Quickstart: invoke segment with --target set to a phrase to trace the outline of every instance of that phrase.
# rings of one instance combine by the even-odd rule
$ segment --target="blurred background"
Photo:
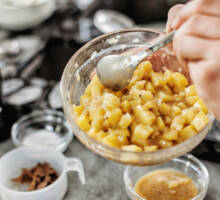
[[[3,148],[5,142],[10,140],[10,131],[14,122],[24,115],[34,110],[44,109],[48,108],[62,111],[59,87],[59,82],[64,68],[67,62],[70,58],[80,47],[93,38],[103,33],[126,28],[137,27],[142,27],[155,28],[163,31],[166,23],[167,15],[169,8],[178,3],[184,3],[188,0],[18,0],[0,0],[0,70],[1,74],[0,111],[0,148]],[[204,159],[220,162],[220,134],[218,134],[220,127],[219,123],[215,122],[213,129],[207,138],[193,153]]]

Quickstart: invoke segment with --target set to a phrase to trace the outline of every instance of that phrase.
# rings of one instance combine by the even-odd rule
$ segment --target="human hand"
[[[174,51],[178,59],[181,63],[189,68],[191,77],[196,86],[199,95],[206,103],[209,108],[220,121],[220,0],[194,0],[184,5],[177,5],[170,10],[166,29],[168,33],[172,30],[177,30],[173,43]]]

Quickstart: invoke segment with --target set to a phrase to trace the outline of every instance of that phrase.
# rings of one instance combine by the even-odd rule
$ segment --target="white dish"
[[[0,192],[2,200],[61,200],[64,196],[68,187],[67,172],[72,171],[76,171],[82,184],[86,183],[85,182],[85,178],[83,166],[81,161],[77,158],[67,158],[61,153],[55,150],[47,148],[43,148],[40,150],[34,150],[26,147],[22,147],[11,151],[5,154],[0,160]],[[42,189],[34,191],[17,191],[17,188],[13,187],[13,183],[11,179],[17,176],[21,173],[21,168],[30,168],[34,166],[40,162],[48,162],[57,172],[59,176],[55,182],[48,186]]]
[[[0,6],[0,27],[10,30],[16,31],[25,29],[30,28],[39,24],[48,18],[53,14],[56,9],[56,4],[55,0],[43,0],[36,4],[29,4],[25,6],[18,6],[17,4],[9,5],[11,4],[1,3]]]

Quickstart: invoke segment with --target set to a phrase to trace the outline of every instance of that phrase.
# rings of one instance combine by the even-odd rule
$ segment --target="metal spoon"
[[[172,42],[175,31],[173,31],[165,36],[165,37],[156,43],[151,46],[146,50],[140,52],[135,55],[112,55],[106,56],[99,60],[96,70],[99,78],[103,85],[116,91],[124,89],[128,84],[131,79],[134,72],[139,62],[140,62],[145,58],[151,55],[158,50],[163,47]]]

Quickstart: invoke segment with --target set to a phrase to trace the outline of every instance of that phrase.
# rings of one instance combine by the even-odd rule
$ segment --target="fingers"
[[[218,119],[220,120],[220,103],[219,105],[220,99],[220,61],[217,60],[219,59],[212,59],[208,60],[204,60],[199,62],[189,62],[188,64],[191,76],[191,77],[197,88],[197,91],[199,95],[206,103],[209,108]]]
[[[190,70],[191,78],[192,78],[194,83],[200,87],[204,88],[206,92],[206,93],[210,91],[211,91],[210,84],[212,84],[218,79],[220,79],[220,66],[218,61],[210,59],[211,60],[205,60],[193,62],[188,62],[189,70]],[[211,94],[212,97],[212,95],[216,96],[216,94]],[[220,94],[219,92],[219,96],[220,98]],[[219,86],[220,88],[220,85]]]
[[[183,62],[184,60],[191,61],[197,61],[203,59],[204,59],[209,56],[210,50],[215,44],[215,42],[214,41],[210,41],[205,39],[189,35],[181,34],[181,32],[178,32],[178,30],[174,38],[173,45],[175,54],[177,57],[179,61]]]
[[[168,17],[168,18],[166,26],[166,31],[167,33],[171,31],[172,31],[172,27],[171,26],[174,20],[180,11],[182,9],[184,5],[180,4],[174,6],[169,10]]]
[[[192,16],[181,26],[181,27],[179,30],[179,34],[184,35],[191,35],[205,38],[210,39],[220,39],[220,17],[217,17],[200,14],[196,14]]]
[[[171,26],[173,29],[177,29],[178,28],[191,16],[197,13],[209,15],[214,16],[220,16],[220,11],[219,13],[220,7],[220,1],[218,0],[194,0],[192,1],[191,1],[182,8],[175,20],[173,22]]]

